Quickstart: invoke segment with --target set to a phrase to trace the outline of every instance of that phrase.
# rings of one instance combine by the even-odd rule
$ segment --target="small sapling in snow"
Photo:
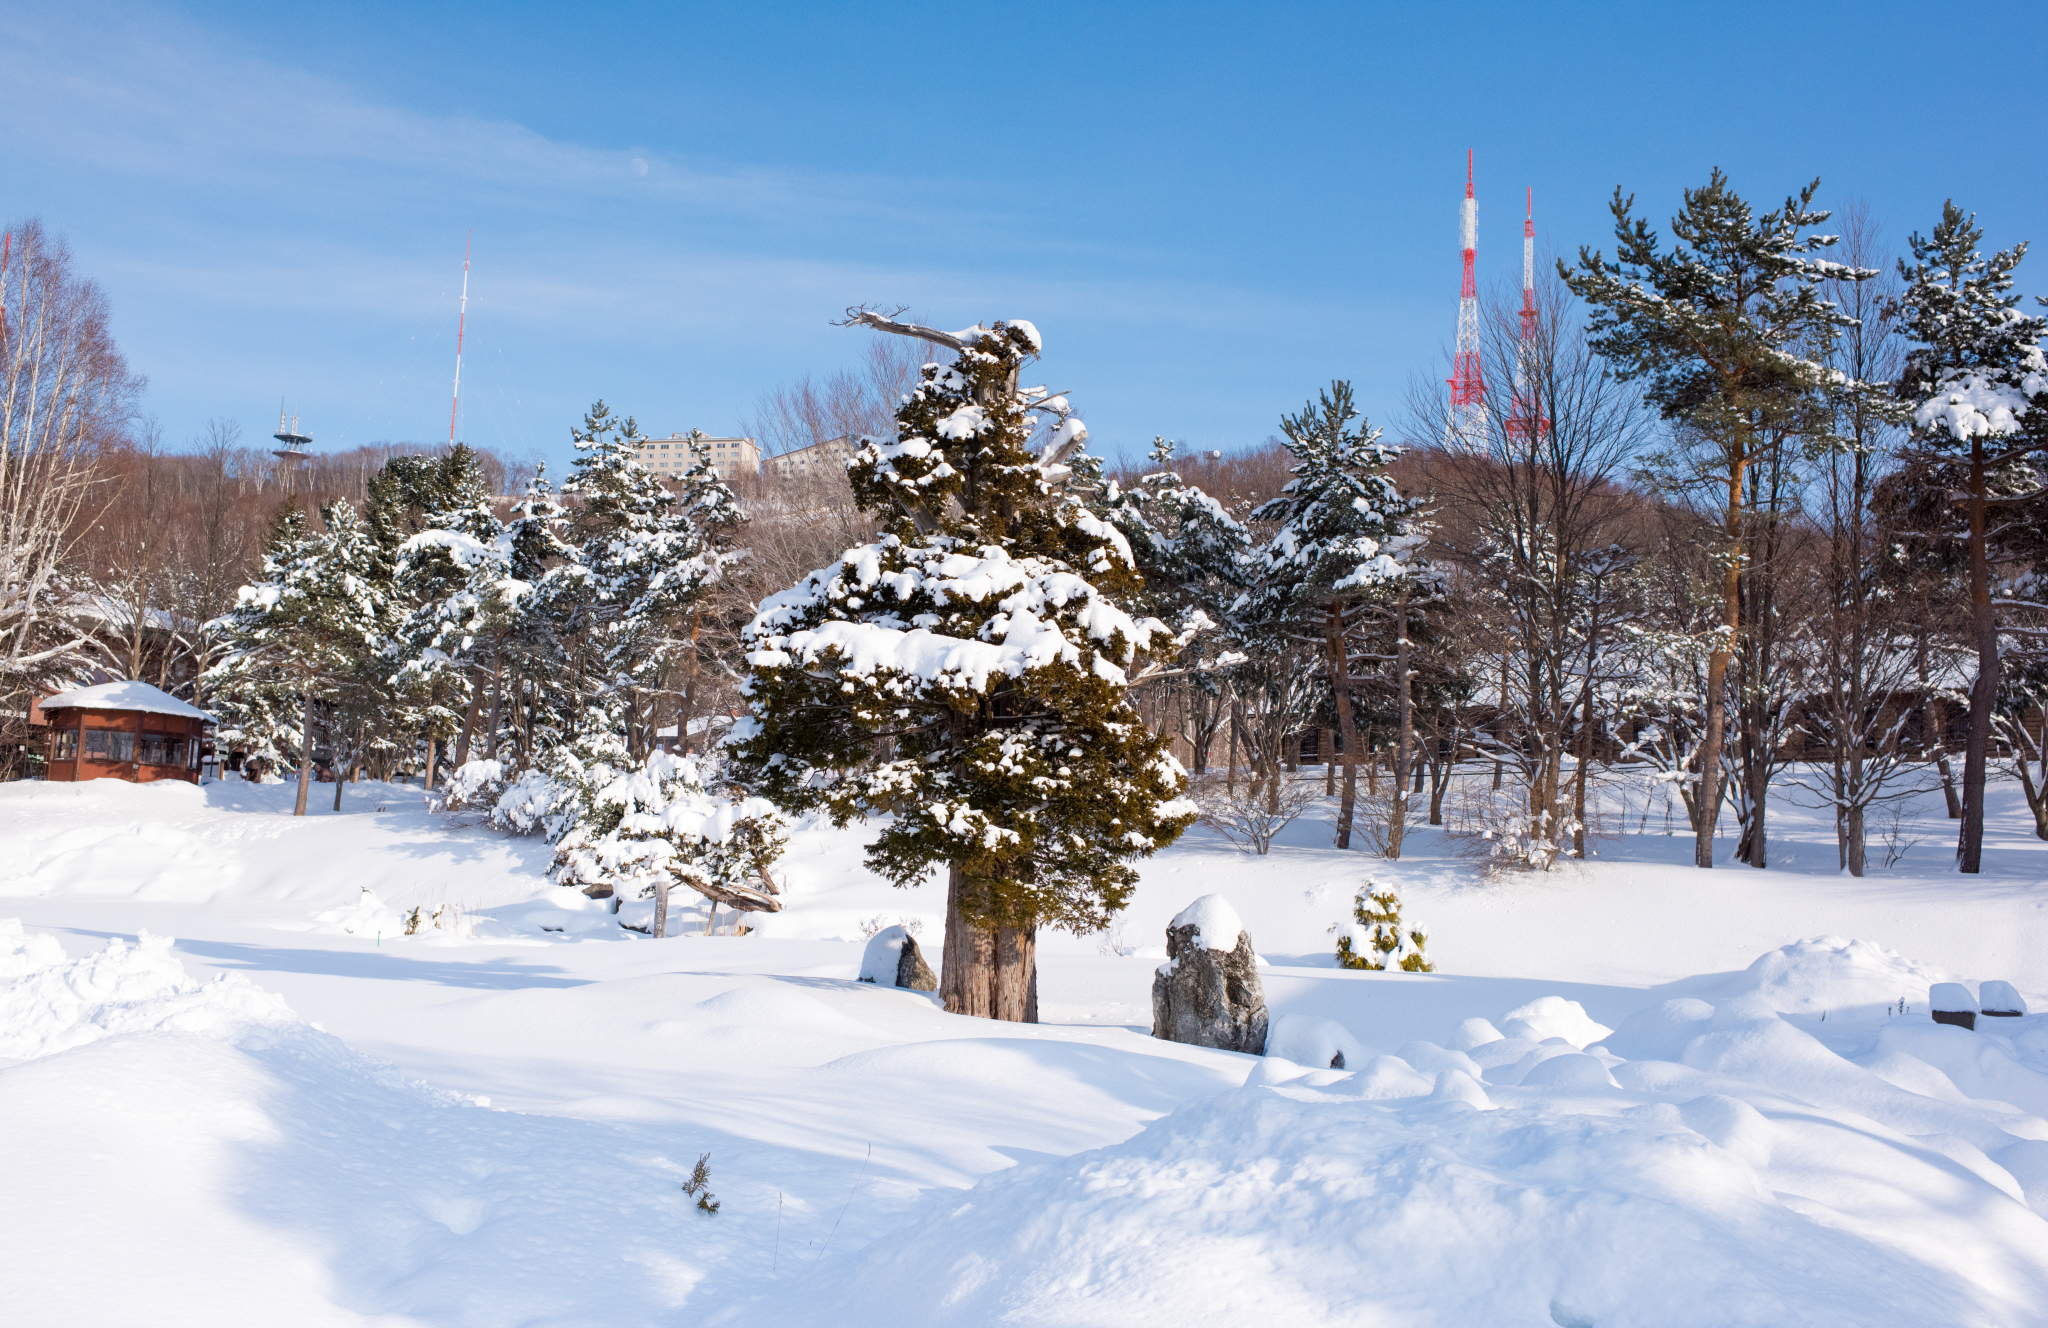
[[[684,1193],[696,1198],[696,1209],[707,1214],[715,1214],[720,1210],[721,1204],[708,1188],[709,1174],[709,1152],[701,1155],[694,1165],[691,1176],[681,1187]]]
[[[1358,970],[1384,971],[1391,967],[1407,972],[1434,972],[1434,967],[1424,955],[1429,930],[1422,923],[1403,925],[1399,895],[1391,889],[1377,889],[1370,879],[1360,888],[1354,903],[1354,925],[1337,941],[1336,958],[1339,967]]]

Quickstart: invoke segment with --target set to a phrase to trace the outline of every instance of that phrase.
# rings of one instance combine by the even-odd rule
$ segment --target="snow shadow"
[[[431,959],[385,950],[346,951],[305,947],[266,946],[230,941],[180,940],[175,948],[221,968],[253,972],[274,971],[388,981],[419,982],[451,987],[491,990],[592,986],[592,979],[563,976],[555,966],[522,964],[495,957],[469,961]]]

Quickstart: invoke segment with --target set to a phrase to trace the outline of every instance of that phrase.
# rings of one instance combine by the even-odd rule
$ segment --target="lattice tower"
[[[1480,329],[1475,270],[1476,250],[1476,199],[1473,181],[1473,155],[1468,149],[1468,181],[1461,209],[1461,230],[1463,274],[1453,375],[1450,380],[1450,403],[1447,444],[1476,449],[1485,447],[1486,431],[1485,386],[1481,360]]]
[[[1538,316],[1535,302],[1534,279],[1533,189],[1529,189],[1524,238],[1524,286],[1514,376],[1514,398],[1507,425],[1509,432],[1517,438],[1543,438],[1550,433],[1551,421],[1543,412],[1536,370],[1538,362]]]

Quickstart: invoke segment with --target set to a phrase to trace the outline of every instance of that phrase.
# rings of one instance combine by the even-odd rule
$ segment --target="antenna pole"
[[[1524,238],[1524,287],[1514,374],[1514,400],[1506,427],[1513,436],[1534,442],[1550,433],[1551,423],[1542,413],[1536,381],[1538,318],[1534,286],[1534,253],[1533,192],[1533,187],[1528,193]]]
[[[470,263],[470,244],[473,231],[466,234],[465,245],[465,254],[458,326],[458,338],[453,395],[451,403],[451,415],[450,438],[451,446],[455,443],[459,398],[461,366],[464,332],[466,325],[467,282]]]
[[[1486,437],[1485,381],[1481,361],[1479,314],[1477,304],[1475,263],[1476,253],[1476,201],[1473,177],[1473,153],[1468,149],[1468,181],[1460,212],[1460,227],[1462,258],[1462,282],[1453,377],[1449,380],[1450,402],[1446,442],[1455,447],[1475,449],[1485,446]]]

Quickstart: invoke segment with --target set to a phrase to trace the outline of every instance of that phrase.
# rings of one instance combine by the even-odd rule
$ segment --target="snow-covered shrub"
[[[1421,923],[1403,924],[1399,895],[1392,888],[1378,889],[1370,879],[1361,887],[1354,902],[1354,921],[1347,933],[1339,937],[1335,953],[1339,968],[1383,971],[1392,968],[1408,972],[1433,972],[1434,967],[1425,956],[1428,928]]]
[[[488,813],[494,809],[506,783],[506,771],[499,760],[478,758],[467,761],[448,776],[440,792],[439,807],[447,811],[482,811]]]
[[[787,823],[774,805],[758,797],[733,798],[709,790],[698,760],[656,749],[639,768],[625,771],[591,795],[588,811],[558,840],[554,872],[558,884],[580,888],[609,887],[618,898],[656,898],[658,920],[664,912],[668,888],[683,884],[715,902],[744,911],[779,911],[783,903],[768,871],[786,844]]]

